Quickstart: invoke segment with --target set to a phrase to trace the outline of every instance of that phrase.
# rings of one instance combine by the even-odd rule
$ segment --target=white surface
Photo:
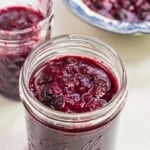
[[[119,131],[116,150],[150,150],[150,68],[149,70],[150,62],[150,35],[134,36],[127,36],[119,35],[100,30],[92,27],[83,22],[75,16],[66,8],[61,0],[54,0],[55,10],[55,22],[53,28],[53,36],[63,34],[74,33],[90,35],[94,36],[102,40],[112,46],[121,56],[125,62],[128,74],[129,87],[129,91],[128,100],[125,108],[122,114],[119,127]],[[24,115],[23,105],[19,102],[13,102],[6,99],[0,96],[0,150],[23,150],[26,145],[26,137]]]

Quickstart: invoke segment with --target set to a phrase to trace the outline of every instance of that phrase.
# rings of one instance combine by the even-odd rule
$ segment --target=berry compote
[[[36,72],[35,72],[31,78],[29,86],[35,97],[41,102],[52,109],[64,112],[71,113],[80,113],[92,111],[100,108],[106,105],[112,98],[116,93],[118,88],[117,86],[117,82],[115,78],[108,69],[107,69],[98,62],[91,59],[85,57],[69,56],[65,56],[50,61],[45,64]]]
[[[95,38],[75,35],[62,35],[46,42],[35,49],[26,60],[26,62],[23,67],[20,74],[19,86],[21,99],[24,105],[26,114],[26,119],[28,142],[28,149],[31,150],[114,150],[115,139],[119,115],[125,103],[127,91],[126,86],[126,74],[121,59],[111,48]]]
[[[1,93],[5,96],[10,98],[11,99],[18,100],[19,98],[18,79],[20,71],[21,68],[26,58],[30,51],[40,43],[44,41],[47,35],[42,35],[44,37],[40,37],[41,31],[46,29],[47,28],[43,29],[37,25],[46,18],[43,15],[40,11],[36,11],[30,8],[24,7],[19,7],[21,6],[16,7],[12,6],[14,7],[10,7],[0,10],[0,40],[0,84],[0,93]],[[51,32],[47,30],[47,33]]]
[[[150,1],[148,0],[82,0],[90,9],[100,14],[109,18],[118,20],[128,22],[135,23],[139,23],[145,21],[150,21]]]

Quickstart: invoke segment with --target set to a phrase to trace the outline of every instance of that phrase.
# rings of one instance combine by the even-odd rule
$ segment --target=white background
[[[62,0],[54,0],[55,16],[54,25],[52,29],[53,31],[52,36],[63,34],[70,34],[72,33],[89,35],[94,36],[102,40],[107,43],[115,49],[121,56],[124,60],[127,70],[128,74],[129,90],[128,100],[125,108],[121,116],[119,127],[118,139],[117,141],[116,150],[150,150],[150,35],[130,36],[120,35],[112,33],[107,32],[93,27],[89,25],[82,21],[69,11],[64,5]],[[26,134],[25,127],[24,112],[23,107],[21,103],[8,100],[0,96],[0,150],[21,150],[25,149],[26,143]]]

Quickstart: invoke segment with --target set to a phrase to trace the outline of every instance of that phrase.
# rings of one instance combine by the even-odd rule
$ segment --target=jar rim
[[[87,121],[90,119],[89,116],[94,116],[96,117],[92,119],[102,116],[108,112],[112,112],[114,115],[115,113],[113,109],[114,107],[118,107],[122,106],[123,101],[119,101],[119,98],[122,97],[126,97],[127,93],[127,76],[123,62],[119,55],[108,45],[105,43],[93,37],[82,35],[77,35],[73,34],[71,35],[63,35],[55,37],[41,45],[30,53],[24,64],[24,65],[22,68],[20,76],[20,84],[24,87],[23,89],[20,85],[20,93],[26,93],[20,95],[21,98],[24,102],[24,98],[23,98],[25,95],[25,99],[29,99],[27,103],[36,109],[38,108],[38,111],[43,110],[45,111],[41,111],[46,117],[55,119],[61,121],[69,122],[76,121],[76,122]],[[27,83],[25,83],[25,69],[28,65],[27,61],[30,60],[33,55],[40,50],[48,45],[50,45],[51,46],[46,48],[49,49],[50,47],[53,48],[53,46],[58,44],[64,40],[75,40],[80,41],[81,39],[94,45],[94,44],[103,45],[104,48],[111,50],[113,53],[119,60],[121,66],[122,72],[122,81],[119,89],[118,90],[118,91],[108,103],[108,104],[104,106],[99,109],[93,111],[81,113],[68,113],[62,112],[55,110],[50,109],[46,106],[37,100],[31,93],[31,92],[28,87]],[[59,118],[59,119],[57,118],[58,116]],[[51,114],[50,116],[48,115]]]

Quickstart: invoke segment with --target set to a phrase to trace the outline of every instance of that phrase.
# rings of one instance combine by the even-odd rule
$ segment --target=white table
[[[78,34],[82,34],[94,36],[102,40],[112,46],[121,56],[125,62],[128,74],[129,88],[129,92],[127,104],[122,114],[121,120],[120,120],[118,137],[116,150],[150,150],[150,68],[149,70],[150,62],[150,35],[132,36],[128,36],[115,34],[100,30],[89,25],[82,21],[71,13],[64,5],[62,0],[54,0],[55,14],[55,22],[53,27],[53,31],[52,35],[54,36],[62,34],[69,34],[73,33]],[[26,143],[26,136],[23,105],[19,102],[10,101],[0,96],[0,150],[24,150]]]

